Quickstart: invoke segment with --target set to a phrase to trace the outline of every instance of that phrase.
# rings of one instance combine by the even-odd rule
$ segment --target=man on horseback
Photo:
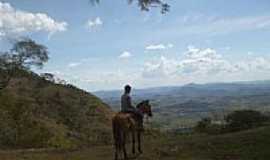
[[[134,107],[132,106],[131,95],[130,97],[131,87],[127,84],[124,89],[124,93],[121,97],[121,112],[116,113],[112,118],[112,127],[113,135],[115,150],[115,160],[118,160],[118,154],[123,154],[125,160],[127,159],[126,144],[127,135],[131,133],[132,143],[132,153],[135,154],[135,148],[136,138],[137,140],[138,145],[137,145],[139,153],[142,153],[141,144],[141,134],[143,131],[143,119],[144,115],[146,115],[150,117],[152,117],[152,113],[151,106],[149,102],[149,100],[144,100],[139,103]]]
[[[130,85],[126,85],[124,88],[124,93],[121,97],[121,112],[127,113],[131,113],[133,118],[138,122],[139,129],[143,130],[143,114],[138,110],[134,107],[133,108],[130,94],[131,90],[131,86]]]

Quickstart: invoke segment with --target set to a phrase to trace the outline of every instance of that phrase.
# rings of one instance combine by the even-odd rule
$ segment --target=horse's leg
[[[138,131],[137,132],[138,145],[138,149],[139,153],[142,153],[141,146],[141,133],[142,132]]]
[[[116,124],[114,120],[112,121],[113,133],[114,143],[115,151],[114,156],[115,154],[115,160],[118,160],[119,144],[120,139],[118,138],[120,138],[119,135],[119,130],[117,129],[119,129]]]
[[[118,137],[118,138],[115,144],[115,160],[118,160],[118,154],[120,153],[121,154],[121,137]],[[121,156],[122,155],[120,155],[120,156]]]
[[[133,129],[132,134],[132,153],[135,154],[135,131]]]
[[[115,142],[115,160],[118,160],[118,158],[119,146],[117,142]]]
[[[124,160],[127,160],[127,154],[125,145],[126,143],[126,134],[124,130],[122,138],[122,147],[121,145],[124,155]]]

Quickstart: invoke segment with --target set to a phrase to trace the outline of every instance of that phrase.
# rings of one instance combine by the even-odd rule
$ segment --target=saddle
[[[143,117],[140,117],[142,116],[134,112],[129,111],[125,112],[120,111],[119,113],[118,111],[118,115],[121,115],[119,116],[125,119],[129,119],[127,120],[131,122],[129,123],[132,123],[132,125],[135,125],[137,129],[137,130],[141,130],[142,132],[143,128]]]

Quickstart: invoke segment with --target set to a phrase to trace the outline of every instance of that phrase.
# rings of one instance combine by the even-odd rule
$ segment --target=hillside
[[[99,144],[109,143],[111,138],[111,127],[110,120],[112,112],[110,108],[97,97],[89,93],[79,89],[71,85],[55,84],[42,78],[38,75],[32,72],[21,70],[16,72],[16,75],[10,81],[7,87],[0,92],[0,146],[2,149],[15,148],[73,148],[84,145]]]
[[[227,113],[237,109],[251,109],[265,111],[270,111],[270,81],[251,81],[249,82],[218,83],[202,84],[190,84],[183,86],[162,87],[143,89],[134,89],[132,93],[132,97],[135,104],[144,99],[150,99],[151,104],[152,104],[155,117],[153,121],[156,125],[162,128],[175,128],[192,126],[199,120],[204,117],[210,116],[221,117]],[[117,90],[113,91],[103,91],[95,92],[94,94],[101,98],[105,102],[111,106],[115,110],[119,110],[120,104],[120,96],[123,91]]]

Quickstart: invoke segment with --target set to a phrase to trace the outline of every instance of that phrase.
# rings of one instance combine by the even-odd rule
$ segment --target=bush
[[[212,120],[210,119],[212,118],[204,118],[200,121],[199,121],[195,127],[195,131],[202,132],[207,132],[207,131],[211,125]]]
[[[269,120],[268,116],[265,115],[258,111],[250,110],[239,110],[231,113],[227,115],[224,119],[226,123],[224,124],[215,124],[213,123],[211,118],[204,118],[200,121],[199,121],[195,127],[195,131],[202,133],[213,134],[219,134],[223,133],[239,131],[253,128],[262,126],[263,125]]]
[[[238,110],[240,111],[235,111],[225,117],[226,123],[226,129],[229,131],[238,131],[252,128],[262,126],[264,122],[268,121],[267,120],[267,117],[260,112],[259,111],[249,110]]]

